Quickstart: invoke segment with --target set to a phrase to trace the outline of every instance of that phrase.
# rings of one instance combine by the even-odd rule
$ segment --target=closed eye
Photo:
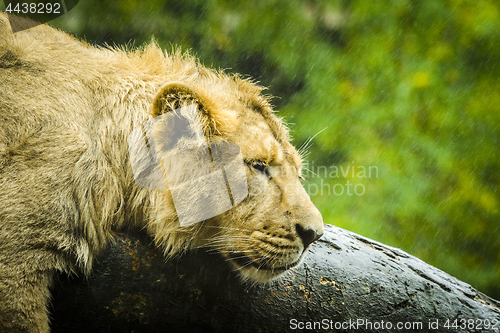
[[[253,168],[264,175],[269,179],[272,179],[272,177],[269,170],[269,166],[264,162],[260,160],[254,160],[256,161],[252,161],[249,163],[252,167]]]

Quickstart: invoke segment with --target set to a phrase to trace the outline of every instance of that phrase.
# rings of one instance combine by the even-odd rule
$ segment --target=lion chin
[[[278,278],[291,269],[297,266],[302,262],[303,256],[302,256],[297,260],[289,264],[286,264],[282,266],[274,266],[270,264],[262,263],[258,263],[246,256],[241,254],[233,253],[226,257],[228,260],[239,274],[243,281],[248,282],[263,283],[267,283]]]

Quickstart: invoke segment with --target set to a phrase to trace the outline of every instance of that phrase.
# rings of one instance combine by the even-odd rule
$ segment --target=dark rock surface
[[[54,299],[51,307],[53,332],[288,332],[292,331],[351,332],[500,332],[500,303],[482,294],[470,286],[404,252],[330,225],[325,225],[325,234],[310,250],[303,263],[280,279],[266,286],[243,284],[225,261],[219,255],[199,250],[167,262],[163,259],[161,251],[150,244],[150,239],[142,235],[124,236],[100,256],[90,277],[86,278],[60,277],[53,290]]]

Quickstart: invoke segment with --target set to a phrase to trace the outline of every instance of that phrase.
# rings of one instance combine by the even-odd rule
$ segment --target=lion
[[[48,305],[52,280],[57,272],[89,274],[95,258],[119,233],[139,229],[145,230],[168,258],[194,248],[207,247],[220,252],[243,279],[255,283],[264,283],[276,278],[299,264],[307,248],[324,233],[322,217],[301,184],[301,156],[291,144],[287,126],[273,111],[269,99],[253,81],[202,66],[191,55],[179,52],[165,53],[153,42],[138,50],[94,47],[64,32],[42,25],[13,34],[6,14],[0,13],[0,332],[49,332]],[[248,192],[242,201],[221,214],[187,226],[180,226],[170,189],[149,189],[138,186],[132,170],[127,140],[131,133],[152,118],[193,104],[208,143],[226,142],[239,146]],[[22,18],[13,18],[12,24],[27,24]]]

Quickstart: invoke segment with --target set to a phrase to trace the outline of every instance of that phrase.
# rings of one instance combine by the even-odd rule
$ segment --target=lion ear
[[[215,134],[223,135],[235,130],[237,123],[237,118],[235,114],[228,110],[224,110],[215,99],[211,98],[203,89],[197,88],[185,83],[175,82],[167,84],[161,88],[155,97],[150,113],[153,117],[157,117],[163,114],[194,104],[197,106],[198,111],[203,129],[205,133],[210,135]]]

